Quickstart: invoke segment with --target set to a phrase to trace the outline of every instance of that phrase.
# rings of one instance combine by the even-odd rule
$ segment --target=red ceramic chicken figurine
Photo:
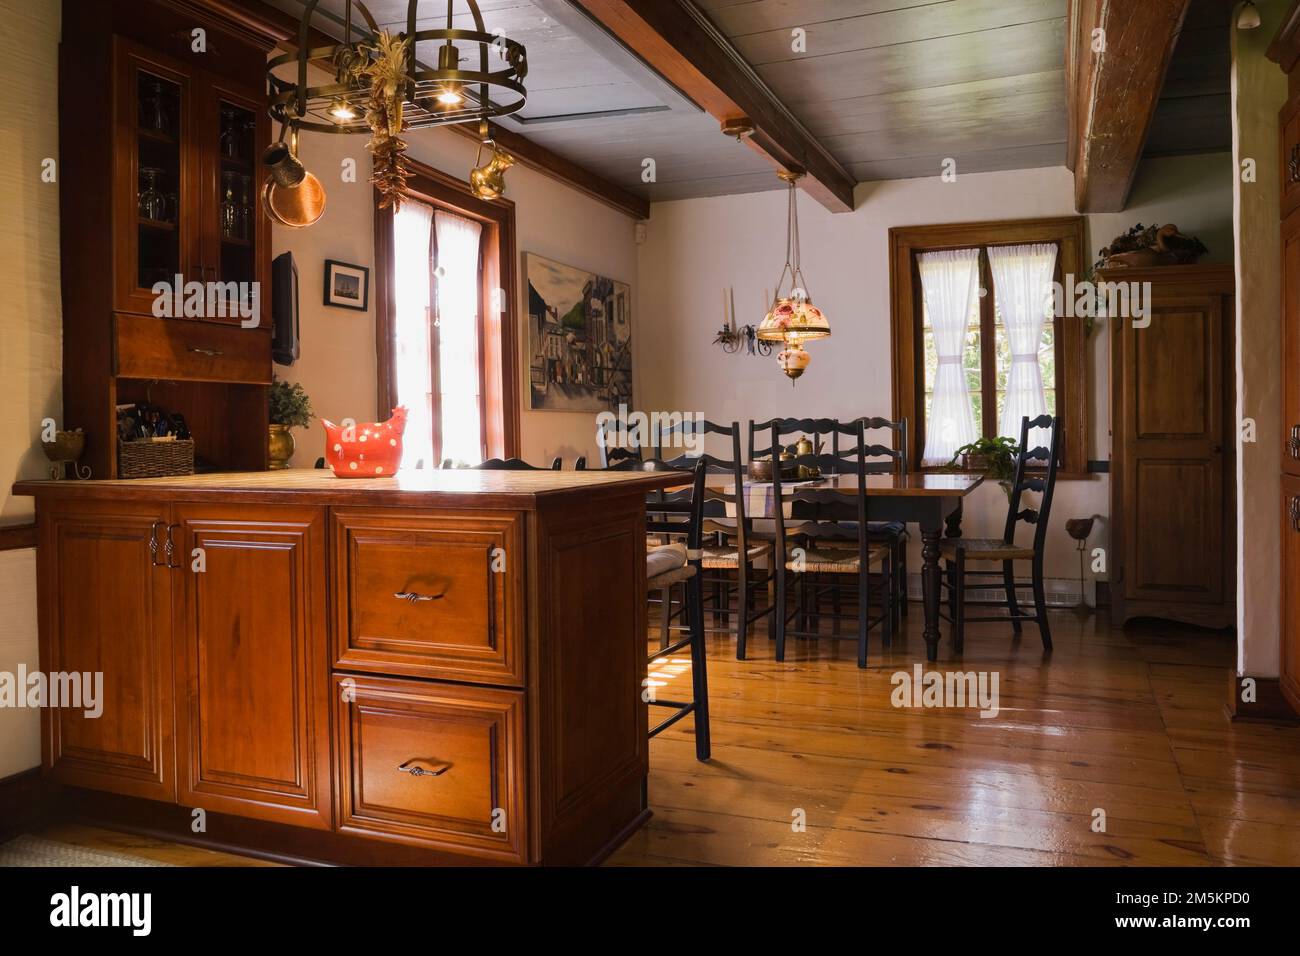
[[[336,476],[346,478],[392,477],[398,470],[402,454],[402,437],[406,423],[407,409],[399,406],[393,410],[391,418],[382,423],[350,424],[337,425],[327,420],[321,420],[327,433],[326,460]]]

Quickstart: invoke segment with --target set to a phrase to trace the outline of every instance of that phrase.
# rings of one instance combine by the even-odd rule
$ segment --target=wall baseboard
[[[44,805],[41,772],[39,767],[0,779],[0,841],[39,824],[43,818]]]
[[[1043,582],[1047,607],[1073,609],[1081,603],[1080,582],[1076,579],[1049,578]],[[990,583],[988,587],[974,588],[967,591],[968,599],[976,602],[1005,601],[1005,593],[1002,585]],[[1031,582],[1017,579],[1016,586],[1017,602],[1023,606],[1033,607],[1033,596]],[[908,578],[908,601],[921,602],[923,597],[920,573],[909,573]],[[1095,603],[1089,603],[1091,607],[1109,607],[1109,593],[1107,582],[1097,581]],[[1105,600],[1101,600],[1104,586]],[[1085,601],[1089,595],[1082,595]]]
[[[1280,680],[1276,678],[1251,677],[1247,675],[1237,675],[1234,668],[1228,671],[1228,700],[1225,708],[1230,720],[1275,723],[1300,724],[1300,715],[1293,710],[1281,691]],[[1255,683],[1254,701],[1246,702],[1242,700],[1242,681],[1252,679]]]

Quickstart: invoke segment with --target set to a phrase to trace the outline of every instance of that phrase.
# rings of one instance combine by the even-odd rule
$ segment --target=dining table
[[[940,543],[943,537],[960,538],[963,500],[983,482],[983,475],[926,472],[908,472],[865,476],[868,521],[899,522],[918,525],[922,544],[923,635],[928,662],[937,660],[940,636],[939,621],[941,590]],[[744,481],[745,518],[756,520],[775,517],[772,482]],[[795,487],[841,492],[846,496],[856,496],[859,485],[858,474],[832,474],[803,482],[782,481],[784,495]],[[718,473],[705,476],[706,487],[730,496],[735,496],[735,480],[732,474]],[[791,502],[786,499],[784,510],[787,516]]]

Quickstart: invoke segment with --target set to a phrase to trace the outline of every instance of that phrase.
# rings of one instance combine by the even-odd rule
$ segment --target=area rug
[[[0,846],[0,867],[165,867],[169,864],[130,855],[86,848],[52,841],[29,835],[21,835]]]

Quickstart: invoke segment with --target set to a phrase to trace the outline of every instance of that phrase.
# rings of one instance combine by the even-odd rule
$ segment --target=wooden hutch
[[[186,417],[201,467],[223,470],[261,470],[267,467],[267,393],[270,382],[270,224],[258,207],[258,160],[271,135],[263,81],[266,57],[277,39],[237,5],[213,0],[163,4],[146,0],[64,0],[59,102],[61,237],[63,320],[63,428],[85,428],[84,460],[94,478],[118,478],[115,405],[146,400]],[[202,317],[157,317],[155,283],[173,284],[180,282],[236,284],[216,287],[222,307]],[[242,327],[240,309],[256,313],[256,327]]]

